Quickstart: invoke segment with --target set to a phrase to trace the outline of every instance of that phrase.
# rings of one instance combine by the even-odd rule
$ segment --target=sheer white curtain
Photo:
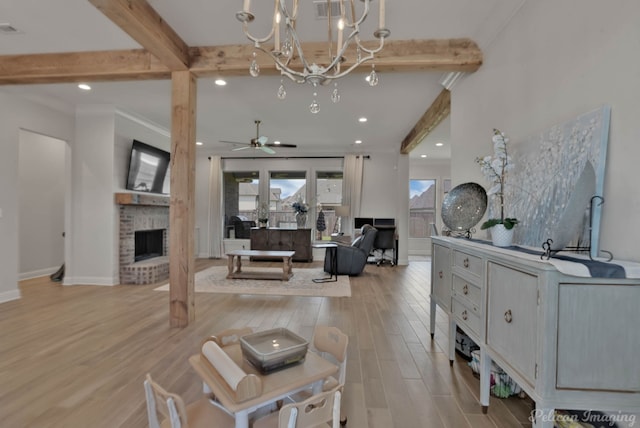
[[[350,214],[346,227],[343,227],[343,233],[353,235],[353,219],[360,215],[362,192],[364,156],[360,155],[353,155],[349,154],[344,156],[343,181],[342,204],[350,206]]]
[[[209,188],[209,256],[213,258],[220,258],[223,252],[222,245],[223,231],[224,227],[223,222],[223,206],[222,195],[223,189],[222,160],[220,156],[211,156],[210,161]]]

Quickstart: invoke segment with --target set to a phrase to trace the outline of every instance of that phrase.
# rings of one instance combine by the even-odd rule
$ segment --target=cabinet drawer
[[[483,267],[482,258],[475,256],[459,251],[454,251],[454,258],[453,263],[454,267],[478,277],[481,277],[483,272]]]
[[[454,296],[455,296],[468,301],[471,306],[472,304],[473,309],[476,314],[481,315],[480,306],[481,308],[481,291],[480,287],[476,286],[471,282],[457,276],[458,275],[453,275],[453,292]]]
[[[454,298],[452,301],[452,311],[455,317],[463,329],[476,335],[476,336],[480,336],[481,326],[481,320],[479,316],[474,313],[474,311],[466,306],[460,301]]]

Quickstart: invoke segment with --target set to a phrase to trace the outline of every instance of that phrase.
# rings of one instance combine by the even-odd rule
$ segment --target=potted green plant
[[[494,129],[494,134],[492,138],[494,149],[494,154],[486,156],[483,158],[476,158],[476,162],[481,166],[481,170],[486,179],[494,185],[486,192],[490,196],[494,196],[498,198],[500,214],[500,218],[490,218],[481,225],[481,230],[490,229],[492,238],[494,245],[504,247],[512,245],[514,227],[518,222],[517,218],[509,217],[505,217],[505,194],[504,194],[506,179],[509,170],[512,170],[514,166],[511,158],[508,153],[507,148],[508,137],[498,129]]]

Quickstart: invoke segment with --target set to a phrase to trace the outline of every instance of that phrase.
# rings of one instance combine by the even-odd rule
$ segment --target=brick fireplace
[[[169,198],[161,195],[145,195],[129,193],[116,193],[116,202],[119,207],[119,271],[121,284],[150,284],[169,279],[168,241],[169,219]],[[146,256],[140,257],[140,252],[149,250],[138,248],[138,261],[136,261],[136,239],[139,245],[149,246],[150,240],[155,241],[154,249]],[[141,232],[150,232],[148,237],[141,238]]]

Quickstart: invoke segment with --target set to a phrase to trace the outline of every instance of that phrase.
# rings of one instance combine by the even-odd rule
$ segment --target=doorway
[[[22,280],[51,274],[57,271],[64,262],[65,254],[64,232],[65,228],[65,216],[67,145],[65,141],[22,129],[19,132],[18,202],[19,226],[19,279]]]

